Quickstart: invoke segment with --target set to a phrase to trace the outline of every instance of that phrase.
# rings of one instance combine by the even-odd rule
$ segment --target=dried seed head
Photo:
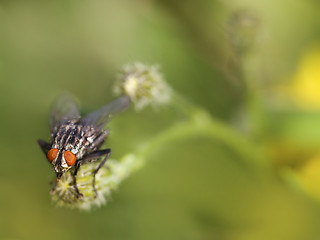
[[[119,95],[124,94],[130,97],[130,98],[135,105],[135,109],[139,110],[148,105],[152,105],[154,106],[158,105],[167,104],[170,100],[172,91],[160,74],[158,66],[147,66],[141,63],[137,63],[125,66],[114,88],[114,92]]]
[[[259,18],[254,12],[247,10],[242,9],[238,9],[232,14],[229,20],[228,25],[228,36],[231,44],[234,49],[240,54],[244,54],[251,50],[256,43],[261,40],[260,31],[261,23]]]
[[[136,158],[132,155],[128,155],[120,162],[109,159],[106,165],[100,169],[96,175],[96,179],[95,184],[97,192],[96,198],[93,187],[93,172],[98,166],[100,162],[92,162],[81,165],[77,175],[77,184],[79,191],[83,196],[78,199],[74,185],[74,180],[73,171],[66,172],[57,183],[55,191],[51,193],[52,199],[56,204],[58,206],[63,206],[71,208],[78,208],[84,210],[89,210],[93,207],[99,207],[105,204],[110,197],[111,192],[116,189],[119,184],[127,177],[135,167],[137,163]]]

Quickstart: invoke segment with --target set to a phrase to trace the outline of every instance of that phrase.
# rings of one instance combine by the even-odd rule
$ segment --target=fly
[[[52,108],[50,117],[51,143],[42,140],[38,140],[39,145],[51,164],[57,176],[57,181],[61,178],[64,173],[73,169],[74,183],[75,190],[78,198],[82,196],[77,186],[77,174],[81,164],[89,162],[96,161],[104,156],[104,158],[99,165],[93,172],[93,187],[96,197],[97,193],[95,186],[95,176],[99,170],[105,163],[111,155],[111,149],[100,149],[109,134],[108,130],[104,128],[113,116],[127,108],[131,102],[129,96],[121,96],[109,104],[104,106],[82,118],[76,104],[70,96],[63,96],[55,102]],[[56,186],[51,189],[54,191]]]

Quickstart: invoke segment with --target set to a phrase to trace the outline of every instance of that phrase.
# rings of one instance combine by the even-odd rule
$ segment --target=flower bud
[[[55,180],[54,183],[56,185],[55,190],[51,192],[52,199],[56,204],[58,206],[63,206],[71,208],[77,208],[85,210],[89,210],[93,207],[99,207],[107,203],[107,200],[110,199],[111,192],[116,189],[121,182],[130,175],[130,174],[139,164],[134,155],[128,155],[123,158],[121,162],[109,159],[106,164],[97,172],[95,179],[95,187],[98,195],[95,195],[93,184],[93,173],[100,163],[101,162],[91,162],[81,165],[77,174],[77,187],[82,196],[78,197],[74,185],[74,172],[71,170],[65,173],[59,180]]]
[[[136,109],[139,110],[143,108],[148,105],[152,105],[154,106],[159,105],[166,104],[170,101],[172,90],[163,79],[158,69],[158,66],[147,66],[141,63],[137,63],[125,66],[114,88],[114,92],[118,95],[124,94],[130,97],[131,100],[134,104]]]

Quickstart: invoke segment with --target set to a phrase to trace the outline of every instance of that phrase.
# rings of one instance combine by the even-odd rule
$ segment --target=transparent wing
[[[50,123],[51,129],[51,133],[54,134],[56,133],[60,126],[60,125],[69,120],[78,119],[80,118],[80,116],[77,105],[74,100],[70,95],[65,94],[65,95],[60,96],[53,104],[51,110]]]
[[[89,114],[81,120],[83,124],[94,125],[94,126],[103,128],[110,120],[112,117],[126,109],[130,104],[131,102],[129,97],[127,96],[121,96],[112,102]]]

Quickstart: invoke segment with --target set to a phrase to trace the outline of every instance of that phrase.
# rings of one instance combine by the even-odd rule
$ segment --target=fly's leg
[[[95,185],[95,177],[98,172],[101,168],[106,162],[110,156],[111,154],[111,149],[110,149],[105,150],[108,151],[107,155],[99,165],[97,169],[95,169],[95,171],[93,173],[93,187],[95,194],[95,198],[97,197],[97,193]]]
[[[80,167],[81,161],[77,161],[76,163],[74,175],[74,186],[76,191],[77,197],[78,198],[82,197],[83,195],[83,194],[79,192],[79,190],[77,186],[77,173]]]
[[[47,155],[48,151],[51,149],[51,145],[48,143],[42,140],[39,140],[37,141],[44,154]]]
[[[89,162],[92,162],[97,160],[101,157],[107,154],[107,155],[104,160],[100,163],[98,167],[93,173],[93,188],[95,193],[95,197],[97,196],[97,192],[95,186],[95,176],[99,170],[105,163],[109,157],[111,153],[111,149],[108,149],[104,150],[99,150],[91,153],[86,156],[82,159],[77,161],[75,168],[74,177],[74,186],[76,191],[77,197],[78,198],[83,196],[83,194],[79,192],[79,190],[77,186],[77,173],[79,169],[81,164]]]
[[[104,149],[106,150],[101,150],[95,151],[89,154],[79,161],[81,161],[81,165],[83,163],[96,161],[97,160],[101,157],[107,154],[109,154],[110,151],[111,153],[111,149]]]

